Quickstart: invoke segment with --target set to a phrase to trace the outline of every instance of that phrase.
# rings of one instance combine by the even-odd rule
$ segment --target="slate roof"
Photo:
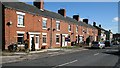
[[[36,7],[22,2],[2,2],[5,7],[12,8],[18,10],[19,10],[30,13],[40,15],[47,17],[50,17],[58,19],[65,20],[65,18],[61,15],[57,13],[46,10],[42,11]]]
[[[46,10],[43,11],[32,5],[27,4],[22,2],[2,2],[2,3],[5,7],[10,8],[17,10],[24,11],[22,12],[27,12],[33,14],[37,15],[35,14],[40,15],[46,17],[48,17],[60,20],[67,21],[69,23],[76,24],[81,26],[85,26],[90,28],[92,27],[87,24],[81,21],[79,22],[72,18],[65,16],[67,17],[64,17],[58,13],[53,12]]]
[[[102,28],[102,27],[94,26],[96,28],[104,31],[108,31]]]
[[[95,27],[90,24],[88,24],[89,27],[95,29],[97,29]]]

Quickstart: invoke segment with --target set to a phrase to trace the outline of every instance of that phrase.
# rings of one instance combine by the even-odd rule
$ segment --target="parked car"
[[[105,47],[110,47],[111,45],[111,44],[109,40],[106,40],[105,43]]]
[[[103,42],[99,42],[95,41],[97,42],[92,42],[92,46],[90,47],[94,48],[98,48],[102,49],[105,48],[105,44]]]

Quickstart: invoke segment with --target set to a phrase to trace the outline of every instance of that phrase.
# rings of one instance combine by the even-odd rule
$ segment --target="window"
[[[78,24],[76,27],[76,32],[78,32]]]
[[[89,31],[87,27],[87,34],[89,34]]]
[[[20,26],[24,26],[24,15],[22,15],[18,14],[18,24],[16,25]]]
[[[68,42],[70,42],[70,35],[68,35]]]
[[[46,29],[47,27],[47,20],[44,20],[43,18],[42,27]]]
[[[59,30],[60,30],[60,21],[56,21],[56,29]]]
[[[36,36],[36,43],[39,43],[39,36]]]
[[[71,25],[69,23],[68,27],[68,31],[71,31]]]
[[[59,35],[56,35],[56,43],[59,43]]]
[[[43,43],[46,43],[46,35],[43,35]]]
[[[18,44],[23,44],[24,42],[24,34],[18,34],[17,40]]]

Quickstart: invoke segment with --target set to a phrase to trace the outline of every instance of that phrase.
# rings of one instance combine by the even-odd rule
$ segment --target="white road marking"
[[[73,60],[73,61],[62,64],[58,65],[54,67],[51,68],[55,68],[61,66],[67,65],[78,61],[79,60]]]
[[[99,53],[95,53],[97,54],[94,54],[94,56],[99,55]]]
[[[111,51],[119,51],[117,49],[115,50],[106,50],[106,52]]]

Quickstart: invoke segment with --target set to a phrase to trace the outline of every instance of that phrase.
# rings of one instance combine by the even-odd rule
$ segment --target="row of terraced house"
[[[99,30],[95,27],[93,27],[97,25],[96,24],[94,21],[94,26],[93,26],[88,23],[88,19],[83,19],[83,21],[80,21],[80,19],[79,15],[73,15],[73,18],[68,17],[66,14],[66,10],[64,9],[60,9],[59,8],[58,13],[52,12],[44,9],[44,3],[42,0],[39,2],[34,1],[33,4],[34,5],[30,5],[22,2],[2,2],[0,3],[2,7],[2,26],[2,39],[3,43],[2,45],[3,49],[8,49],[8,46],[13,43],[17,43],[19,47],[20,46],[24,46],[24,41],[27,40],[28,40],[29,44],[28,43],[29,47],[28,47],[31,51],[34,44],[35,51],[36,50],[37,50],[45,48],[51,48],[68,46],[72,46],[73,41],[74,42],[78,44],[85,43],[87,38],[90,38],[90,41],[98,41],[99,36],[98,33]]]

